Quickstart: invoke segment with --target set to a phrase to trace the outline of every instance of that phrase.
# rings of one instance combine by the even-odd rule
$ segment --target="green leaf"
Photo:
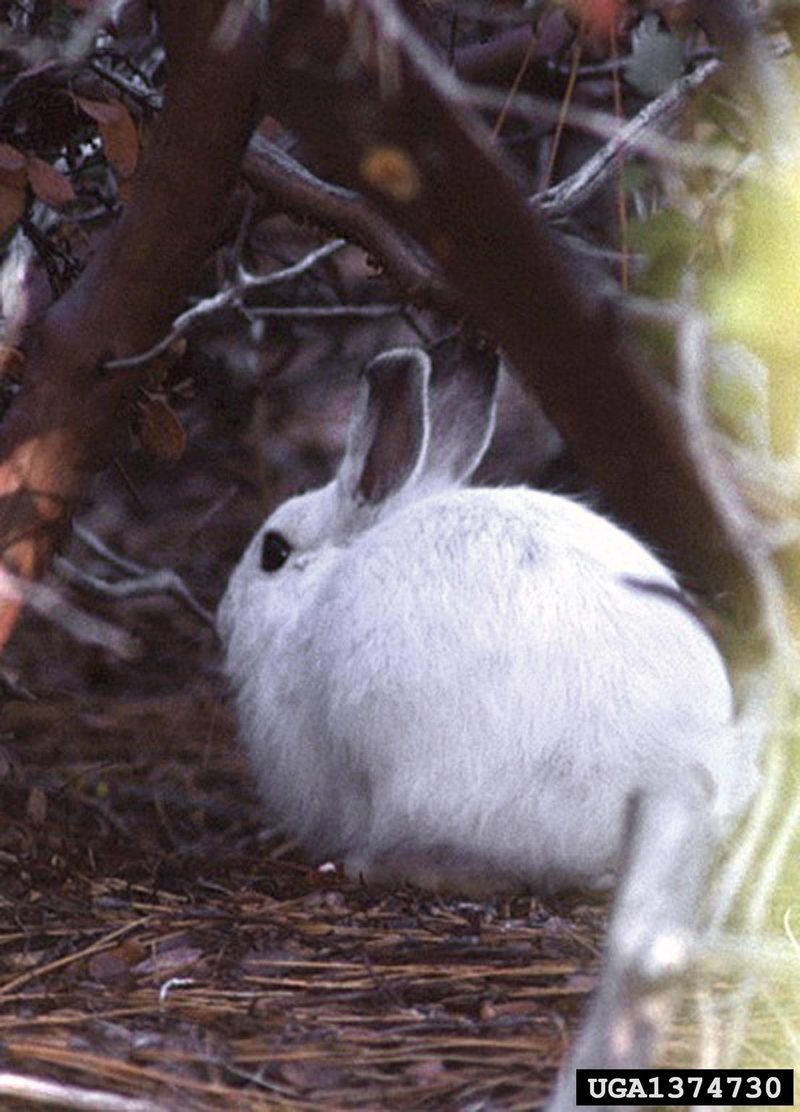
[[[637,284],[637,292],[650,297],[671,297],[676,295],[689,255],[697,247],[697,228],[687,217],[676,211],[663,210],[642,221],[631,222],[629,229],[629,245],[632,250],[646,257],[646,271]]]

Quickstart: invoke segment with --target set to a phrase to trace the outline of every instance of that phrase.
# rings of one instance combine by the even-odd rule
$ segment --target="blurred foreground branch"
[[[643,1068],[654,1061],[662,1045],[675,1004],[675,990],[691,966],[699,941],[698,925],[700,898],[709,874],[714,846],[709,816],[710,800],[699,779],[688,779],[664,789],[643,793],[632,802],[626,841],[626,852],[607,937],[605,963],[599,988],[570,1057],[564,1067],[547,1112],[567,1112],[575,1107],[575,1069],[598,1068],[621,1070]]]

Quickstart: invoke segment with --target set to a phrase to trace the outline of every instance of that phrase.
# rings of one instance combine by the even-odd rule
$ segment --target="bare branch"
[[[309,253],[295,264],[265,275],[254,275],[246,272],[240,267],[235,281],[216,294],[203,300],[178,316],[165,336],[145,352],[132,357],[111,361],[105,364],[104,371],[118,371],[139,369],[148,365],[155,359],[165,353],[179,339],[185,336],[199,323],[208,321],[232,308],[245,311],[245,293],[265,290],[303,275],[321,260],[329,257],[346,245],[344,240],[338,238]],[[248,313],[266,314],[251,308]],[[278,310],[271,315],[279,315]]]
[[[73,605],[59,592],[45,584],[30,582],[15,576],[3,570],[0,574],[0,600],[18,607],[25,605],[51,623],[61,628],[77,641],[106,649],[122,659],[133,660],[140,654],[140,645],[137,639],[118,627]]]
[[[629,126],[608,112],[573,104],[566,113],[553,101],[530,94],[518,93],[509,109],[509,114],[536,124],[555,124],[562,115],[566,123],[572,128],[612,143]],[[723,173],[730,167],[730,156],[725,152],[660,135],[656,129],[642,129],[626,142],[629,151],[682,169],[711,170]],[[485,109],[500,110],[506,102],[506,98],[495,90],[483,88],[469,88],[469,100],[473,106]],[[696,70],[678,81],[693,77]]]
[[[691,73],[680,78],[661,95],[648,103],[635,117],[628,122],[594,155],[569,177],[532,198],[549,218],[565,216],[591,199],[619,169],[618,155],[635,147],[640,136],[657,128],[664,128],[673,123],[684,110],[692,93],[706,85],[719,71],[720,63],[713,59],[704,63]]]
[[[310,218],[329,230],[340,233],[375,257],[397,283],[402,293],[412,302],[432,306],[449,315],[458,314],[457,300],[439,270],[414,242],[400,232],[357,192],[321,180],[280,148],[256,134],[251,141],[244,162],[245,176],[262,200],[279,210]]]
[[[267,307],[251,308],[247,310],[248,315],[255,318],[318,319],[336,319],[350,317],[359,317],[371,319],[392,315],[402,311],[402,304],[394,303],[378,304],[318,306]]]

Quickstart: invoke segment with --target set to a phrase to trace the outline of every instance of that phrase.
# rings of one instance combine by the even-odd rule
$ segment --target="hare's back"
[[[441,593],[444,600],[459,598],[465,606],[483,599],[503,613],[509,606],[516,615],[523,601],[536,603],[536,609],[548,605],[543,591],[554,592],[553,601],[565,606],[580,597],[604,607],[615,596],[641,601],[642,591],[632,592],[631,587],[648,587],[664,596],[677,588],[673,576],[638,540],[578,501],[529,488],[469,488],[427,496],[395,509],[357,538],[343,559],[348,581],[359,587],[367,583],[379,591]]]
[[[582,505],[554,495],[522,489],[471,489],[430,496],[400,509],[363,534],[345,551],[318,603],[317,618],[327,628],[321,640],[337,658],[327,662],[329,675],[349,674],[344,690],[391,691],[397,700],[450,707],[455,699],[474,709],[482,700],[492,709],[510,699],[518,708],[521,722],[529,709],[536,721],[592,717],[592,732],[631,729],[630,714],[668,720],[683,729],[728,718],[731,697],[724,666],[709,636],[677,596],[674,579],[659,561],[631,536]]]

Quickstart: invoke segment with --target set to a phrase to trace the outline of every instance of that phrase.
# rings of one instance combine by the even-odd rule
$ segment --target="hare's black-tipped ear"
[[[398,491],[409,481],[425,451],[428,437],[427,388],[431,367],[429,358],[422,350],[413,348],[396,348],[383,353],[374,359],[364,370],[351,421],[346,454],[339,470],[339,481],[354,501],[376,505]]]
[[[460,483],[466,481],[478,466],[489,444],[494,428],[498,359],[496,351],[492,347],[482,346],[459,335],[440,344],[433,352],[433,366],[428,393],[430,429],[429,442],[421,482]]]

